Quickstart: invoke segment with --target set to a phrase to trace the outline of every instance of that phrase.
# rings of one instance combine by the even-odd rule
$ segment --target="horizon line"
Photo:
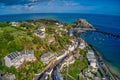
[[[5,14],[0,14],[0,16],[11,15],[18,15],[31,14],[85,14],[96,15],[100,15],[113,16],[120,16],[120,15],[116,14],[106,14],[94,13],[83,13],[71,12],[62,12],[64,13],[60,12],[44,12],[40,13],[17,13]]]

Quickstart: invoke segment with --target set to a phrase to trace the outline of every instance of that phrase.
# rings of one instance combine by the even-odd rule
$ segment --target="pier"
[[[102,34],[110,36],[116,38],[120,38],[120,35],[118,34],[116,34],[108,32],[103,31],[98,29],[92,28],[74,28],[74,31],[77,31],[78,35],[79,34],[87,32],[95,32],[102,33]]]

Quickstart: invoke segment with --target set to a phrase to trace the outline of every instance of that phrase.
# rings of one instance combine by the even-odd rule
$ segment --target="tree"
[[[9,31],[4,31],[3,34],[3,38],[4,38],[8,41],[10,41],[14,40],[13,34],[12,36]]]
[[[21,49],[21,45],[16,43],[15,41],[11,41],[7,46],[7,50],[10,52],[12,52],[17,51]]]

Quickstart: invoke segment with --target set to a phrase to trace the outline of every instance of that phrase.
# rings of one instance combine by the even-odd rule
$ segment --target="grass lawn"
[[[7,27],[3,27],[2,30],[5,31],[5,30],[8,31],[16,31],[17,29],[13,27],[9,26]]]
[[[81,71],[82,70],[87,67],[87,60],[85,58],[82,62],[80,59],[76,59],[75,63],[69,66],[69,72],[68,73],[76,79],[78,78],[78,75]]]
[[[64,79],[66,80],[74,80],[68,76],[67,75],[67,79],[66,78],[67,68],[68,70],[68,74],[74,78],[76,80],[78,79],[78,76],[82,71],[83,70],[87,67],[88,67],[88,62],[85,55],[86,53],[85,49],[86,50],[85,48],[84,50],[80,50],[80,53],[81,57],[79,58],[75,58],[75,62],[74,63],[69,65],[69,67],[65,67],[62,71],[63,72],[61,72]],[[83,80],[82,78],[81,80]]]
[[[70,65],[68,66],[70,67],[66,67],[62,70],[62,75],[65,80],[69,80],[74,80],[68,76],[67,75],[67,79],[66,78],[67,68],[68,68],[68,74],[70,75],[76,80],[78,79],[78,74],[80,74],[80,72],[88,66],[86,58],[85,59],[85,56],[83,60],[80,59],[76,59],[74,63]]]

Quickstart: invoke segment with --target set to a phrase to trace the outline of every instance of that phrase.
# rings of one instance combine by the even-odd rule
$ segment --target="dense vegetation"
[[[53,52],[57,52],[63,49],[65,44],[70,44],[70,39],[74,38],[72,37],[70,37],[65,34],[62,30],[55,25],[55,21],[56,22],[58,21],[50,20],[38,20],[36,21],[24,21],[20,22],[18,26],[13,26],[9,23],[0,23],[0,60],[0,70],[2,70],[4,72],[10,72],[15,74],[17,80],[31,80],[33,76],[33,74],[41,72],[42,70],[46,65],[43,64],[40,60],[40,56],[46,52],[50,51]],[[37,59],[37,61],[33,63],[29,62],[26,64],[22,66],[20,70],[16,70],[14,67],[8,68],[3,65],[3,58],[7,55],[12,52],[25,50],[28,49],[33,49],[35,51],[35,55]],[[33,34],[34,30],[42,26],[46,27],[46,38],[40,39],[42,38],[37,37]],[[49,40],[52,38],[56,39],[53,41],[55,42],[49,43]],[[55,31],[56,30],[58,31]],[[61,35],[58,35],[59,34]]]

